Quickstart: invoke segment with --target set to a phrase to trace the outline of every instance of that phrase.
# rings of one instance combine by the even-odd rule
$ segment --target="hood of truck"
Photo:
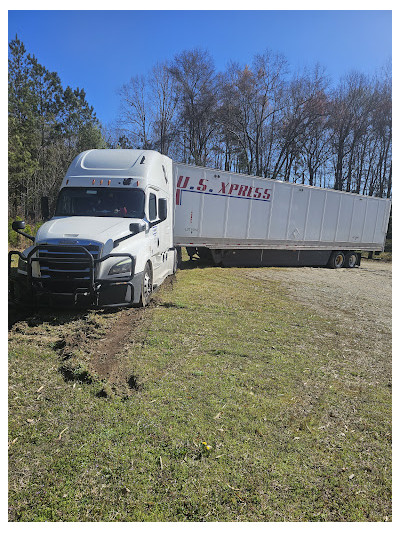
[[[47,239],[77,239],[94,240],[98,242],[104,243],[111,239],[115,240],[124,236],[130,233],[129,227],[130,223],[139,221],[137,219],[127,218],[97,217],[77,217],[57,217],[47,222],[40,227],[36,235],[36,243],[46,242]]]

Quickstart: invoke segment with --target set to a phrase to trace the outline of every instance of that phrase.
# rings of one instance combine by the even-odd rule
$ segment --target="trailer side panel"
[[[193,246],[214,249],[242,249],[327,250],[356,250],[383,251],[390,209],[390,200],[363,196],[345,192],[260,178],[177,163],[173,163],[174,172],[175,198],[174,241],[176,246]]]

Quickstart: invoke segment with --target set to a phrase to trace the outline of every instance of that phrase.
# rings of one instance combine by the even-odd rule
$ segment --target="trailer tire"
[[[141,294],[139,304],[140,307],[145,307],[150,303],[151,296],[153,289],[153,278],[152,271],[151,267],[149,263],[147,263],[143,275],[141,289]]]
[[[328,262],[328,266],[331,268],[336,269],[341,268],[344,266],[345,258],[344,252],[340,251],[333,251]]]
[[[354,268],[358,263],[358,254],[355,252],[351,251],[351,252],[346,253],[344,261],[344,267],[349,268]]]

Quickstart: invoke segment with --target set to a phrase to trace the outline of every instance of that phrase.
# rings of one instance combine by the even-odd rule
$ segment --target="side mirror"
[[[160,221],[162,221],[166,220],[167,216],[167,199],[161,198],[158,201],[158,212]]]
[[[129,229],[133,235],[135,235],[143,231],[145,231],[146,227],[146,224],[143,222],[138,222],[136,223],[132,223],[129,225]]]
[[[25,227],[25,222],[23,221],[14,221],[12,224],[12,229],[21,235],[25,237],[34,242],[35,238],[34,236],[28,234],[23,231],[22,231]]]
[[[41,197],[41,209],[42,219],[46,221],[47,220],[50,218],[49,215],[49,199],[46,195],[45,197]]]
[[[12,228],[14,231],[23,230],[25,227],[25,221],[14,221],[12,224]]]

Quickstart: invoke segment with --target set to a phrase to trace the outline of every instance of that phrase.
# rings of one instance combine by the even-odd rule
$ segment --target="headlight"
[[[111,267],[108,273],[108,275],[112,275],[126,273],[132,274],[131,273],[132,262],[130,258],[127,258],[117,263]]]

